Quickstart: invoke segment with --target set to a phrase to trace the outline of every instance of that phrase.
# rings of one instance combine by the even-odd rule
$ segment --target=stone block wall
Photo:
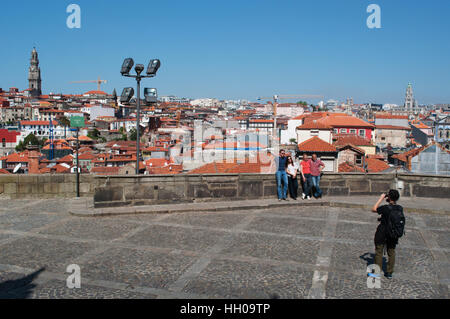
[[[206,175],[184,175],[162,176],[158,175],[134,177],[125,176],[103,177],[95,177],[104,182],[96,183],[103,185],[95,190],[94,201],[96,207],[190,202],[201,201],[234,200],[266,198],[276,198],[277,194],[275,178],[273,174],[210,174]],[[392,188],[399,189],[402,196],[409,196],[443,198],[447,197],[450,192],[450,177],[444,176],[422,176],[402,174],[385,174],[337,173],[333,174],[327,173],[321,178],[321,187],[325,196],[378,195]]]
[[[192,202],[197,201],[232,200],[267,198],[276,198],[276,182],[273,174],[219,174],[197,175],[143,175],[138,177],[134,176],[95,176],[82,174],[80,178],[80,196],[85,197],[93,197],[97,207],[116,206]],[[375,195],[386,191],[391,188],[398,188],[402,196],[441,198],[450,198],[450,176],[394,174],[326,173],[321,180],[321,187],[325,196]],[[71,174],[52,175],[0,175],[0,199],[41,198],[72,198],[76,196],[76,176]]]
[[[28,175],[20,174],[12,175],[0,175],[0,198],[17,199],[33,199],[58,198],[71,198],[76,197],[76,175],[70,174],[54,174]],[[100,182],[92,175],[86,175],[82,174],[80,177],[80,196],[84,197],[93,196],[95,189],[98,185],[95,183]]]

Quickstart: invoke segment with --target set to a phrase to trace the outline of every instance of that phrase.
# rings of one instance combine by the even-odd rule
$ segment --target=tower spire
[[[41,75],[39,65],[38,53],[35,47],[34,46],[31,55],[29,71],[28,75],[29,87],[31,95],[31,96],[35,97],[39,97],[42,93],[41,86]]]

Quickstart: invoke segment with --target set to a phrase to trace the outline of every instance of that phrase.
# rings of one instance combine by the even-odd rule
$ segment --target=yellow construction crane
[[[323,99],[323,96],[319,95],[274,95],[271,97],[258,97],[257,100],[273,100],[273,116],[274,122],[273,137],[277,137],[278,134],[276,134],[277,128],[277,112],[278,100],[287,99]]]
[[[101,84],[103,83],[107,83],[107,80],[101,80],[99,76],[97,80],[75,81],[69,83],[97,83],[97,90],[100,91],[101,89]]]

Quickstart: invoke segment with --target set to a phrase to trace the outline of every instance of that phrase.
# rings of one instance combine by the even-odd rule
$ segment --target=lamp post
[[[139,175],[140,151],[140,83],[142,78],[150,78],[155,76],[160,66],[160,60],[156,59],[151,60],[148,66],[147,70],[146,75],[140,75],[144,69],[144,65],[140,64],[135,65],[135,69],[136,75],[130,75],[129,73],[134,64],[133,58],[128,58],[124,60],[121,70],[122,76],[135,78],[137,82],[137,94],[136,129],[137,139],[136,137],[137,148],[136,171],[136,175]],[[121,101],[128,102],[131,98],[129,92],[131,92],[130,88],[125,88],[122,94]],[[127,95],[126,90],[128,93]]]

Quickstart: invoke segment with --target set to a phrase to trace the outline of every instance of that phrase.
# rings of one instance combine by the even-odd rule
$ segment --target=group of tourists
[[[375,252],[374,263],[378,268],[377,273],[369,273],[368,276],[374,277],[373,279],[379,278],[381,272],[384,270],[382,261],[384,252],[387,252],[388,258],[387,266],[384,273],[387,278],[392,278],[395,262],[395,249],[398,243],[398,239],[404,234],[405,219],[402,206],[396,204],[400,196],[398,190],[391,190],[382,194],[372,209],[373,212],[382,216],[379,219],[380,223],[377,229],[374,240],[375,246]],[[279,157],[276,158],[277,166],[276,176],[278,200],[287,200],[287,193],[288,189],[292,199],[297,200],[298,189],[299,185],[298,180],[299,175],[302,186],[302,199],[311,199],[311,195],[317,199],[322,198],[322,192],[320,188],[320,179],[325,165],[314,153],[310,158],[304,153],[299,163],[282,149],[279,153]],[[381,205],[382,201],[386,201],[388,205]]]
[[[285,150],[281,149],[277,158],[277,169],[276,176],[278,200],[287,200],[287,194],[288,190],[292,199],[297,200],[299,183],[298,182],[298,176],[300,176],[300,180],[302,187],[302,199],[311,199],[311,195],[317,199],[322,198],[322,192],[320,188],[320,178],[325,164],[319,159],[318,159],[316,154],[312,154],[310,159],[305,152],[299,164],[291,155],[286,156]]]

